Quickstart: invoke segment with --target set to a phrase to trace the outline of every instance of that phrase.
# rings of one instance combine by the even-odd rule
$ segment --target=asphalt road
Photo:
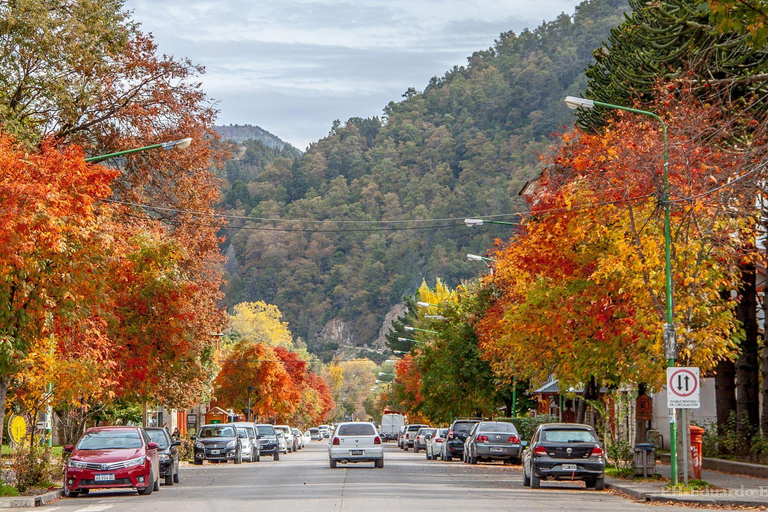
[[[680,511],[682,507],[647,506],[610,493],[584,490],[582,483],[544,482],[538,491],[523,487],[521,468],[486,463],[472,466],[457,462],[427,461],[423,453],[403,452],[393,443],[385,444],[385,468],[376,470],[371,463],[328,468],[327,442],[314,442],[300,452],[283,456],[276,462],[265,456],[260,463],[226,464],[181,467],[181,483],[161,489],[150,496],[139,496],[134,492],[100,491],[76,498],[59,500],[46,507],[46,511],[80,512],[164,511],[225,512],[255,511],[262,512],[358,512],[501,511],[564,511],[573,512],[664,510]]]

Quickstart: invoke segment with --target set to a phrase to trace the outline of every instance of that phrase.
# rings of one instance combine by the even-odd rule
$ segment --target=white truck
[[[380,429],[381,434],[387,441],[392,440],[397,440],[401,427],[405,425],[405,419],[403,415],[398,413],[384,413],[381,420]]]

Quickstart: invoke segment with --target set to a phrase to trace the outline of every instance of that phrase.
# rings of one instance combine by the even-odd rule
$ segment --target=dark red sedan
[[[65,495],[72,497],[88,493],[90,489],[119,488],[134,488],[142,495],[149,495],[155,490],[159,490],[159,470],[158,445],[151,441],[144,429],[134,426],[122,426],[120,427],[99,427],[88,429],[79,440],[76,446],[68,445],[63,449],[70,454],[67,466],[64,484]]]

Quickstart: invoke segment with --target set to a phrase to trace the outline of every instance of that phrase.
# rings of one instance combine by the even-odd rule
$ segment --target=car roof
[[[561,429],[566,428],[580,430],[595,430],[592,426],[584,424],[570,423],[548,423],[540,425],[542,429]]]
[[[106,426],[92,427],[87,429],[87,432],[100,431],[108,431],[112,430],[116,431],[123,430],[136,430],[143,427],[136,426],[132,426]]]

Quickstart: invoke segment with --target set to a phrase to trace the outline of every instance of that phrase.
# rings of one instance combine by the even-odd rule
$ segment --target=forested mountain
[[[215,126],[215,130],[223,139],[240,143],[250,140],[257,140],[261,142],[265,145],[271,148],[283,149],[287,146],[292,147],[292,146],[275,135],[264,129],[258,126],[254,126],[249,124],[242,125],[234,124],[224,125]]]
[[[451,287],[483,270],[465,258],[467,253],[484,253],[497,237],[508,237],[512,226],[492,225],[471,229],[464,225],[463,218],[498,215],[497,220],[515,221],[513,213],[526,208],[518,193],[526,181],[538,173],[539,157],[551,134],[572,127],[573,119],[562,99],[567,95],[578,95],[586,86],[584,71],[611,28],[619,24],[627,7],[625,0],[590,0],[579,5],[572,16],[564,15],[533,30],[503,33],[492,48],[472,54],[466,67],[457,67],[431,80],[422,93],[410,88],[401,101],[388,104],[381,119],[352,118],[343,124],[335,123],[329,136],[311,145],[303,156],[290,149],[272,149],[250,140],[226,167],[226,206],[231,214],[250,217],[230,223],[226,247],[230,275],[226,292],[227,304],[259,299],[278,305],[295,333],[303,337],[312,351],[328,356],[337,344],[374,345],[386,314],[422,283],[440,277]]]

